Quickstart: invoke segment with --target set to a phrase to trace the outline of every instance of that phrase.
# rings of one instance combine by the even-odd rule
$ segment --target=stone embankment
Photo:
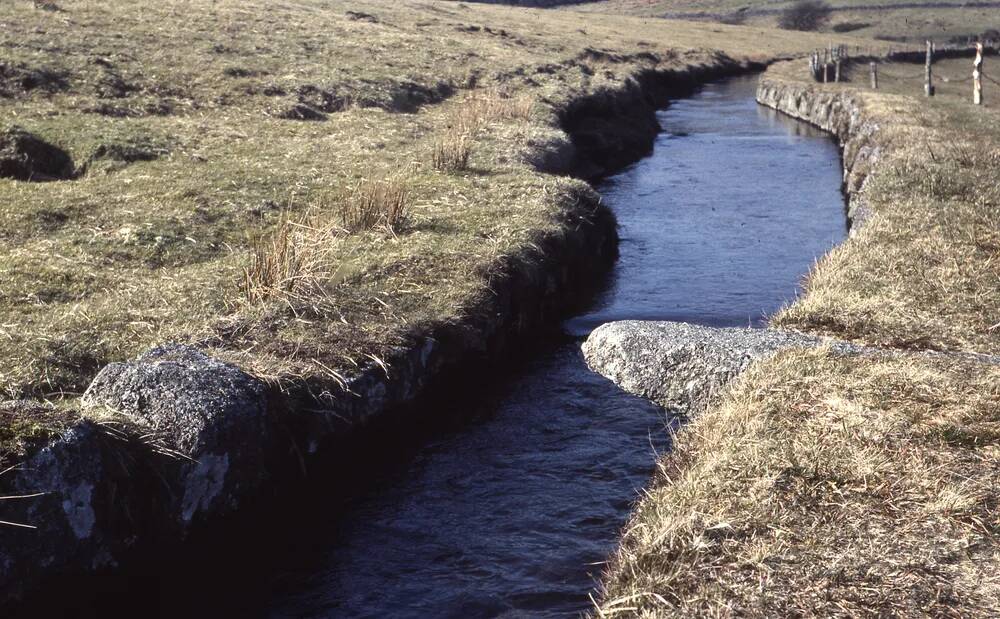
[[[878,125],[865,117],[860,99],[850,93],[825,91],[804,83],[787,82],[770,78],[765,75],[761,78],[757,92],[757,102],[811,124],[834,135],[840,143],[844,172],[843,189],[847,198],[848,209],[847,214],[852,231],[868,217],[862,191],[867,178],[880,159],[881,147],[877,139]]]

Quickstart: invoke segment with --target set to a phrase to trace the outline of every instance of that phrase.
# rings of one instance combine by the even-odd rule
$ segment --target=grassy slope
[[[839,358],[821,351],[784,354],[744,375],[719,404],[682,430],[647,496],[641,501],[608,574],[600,613],[650,616],[751,614],[757,616],[840,614],[995,616],[1000,610],[997,479],[1000,430],[1000,371],[994,366],[911,353],[885,358]],[[860,232],[819,262],[807,281],[804,297],[774,319],[777,325],[893,347],[1000,352],[1000,334],[991,326],[1000,321],[1000,158],[1000,107],[972,108],[967,83],[943,83],[935,100],[923,100],[913,66],[885,66],[878,95],[849,84],[814,87],[857,91],[867,116],[881,127],[882,159],[863,193],[875,214]],[[801,80],[802,63],[785,63],[769,71],[769,79]],[[938,75],[960,77],[969,69],[968,59],[938,63]]]
[[[899,348],[925,348],[1000,353],[1000,260],[1000,109],[1000,105],[975,108],[971,105],[971,61],[956,59],[936,63],[937,75],[965,80],[938,84],[936,97],[928,102],[922,95],[921,79],[909,77],[923,68],[913,65],[890,65],[882,70],[879,95],[864,97],[865,113],[880,127],[881,141],[886,145],[877,171],[865,186],[864,197],[875,215],[856,237],[824,258],[809,277],[803,299],[774,318],[776,326],[805,330]],[[773,75],[780,79],[795,79],[796,68],[785,64]],[[851,89],[848,85],[830,88]]]
[[[604,616],[728,616],[898,615],[995,616],[1000,610],[997,491],[1000,450],[999,370],[994,367],[917,359],[844,359],[817,352],[787,353],[746,373],[721,403],[680,432],[671,455],[661,463],[657,481],[634,513],[609,579],[601,611]]]
[[[703,24],[669,23],[440,2],[397,3],[369,0],[347,3],[305,0],[280,3],[195,0],[156,2],[135,10],[130,4],[106,0],[66,1],[53,13],[19,0],[3,5],[0,125],[16,124],[66,149],[87,172],[76,180],[41,183],[0,180],[0,393],[9,398],[74,399],[103,364],[132,356],[159,341],[197,342],[265,377],[345,374],[429,326],[459,319],[489,288],[490,275],[511,255],[529,251],[535,235],[560,228],[559,215],[583,184],[541,173],[529,164],[533,153],[564,140],[556,116],[568,101],[584,93],[620,88],[637,70],[679,68],[716,62],[715,49],[735,57],[767,58],[815,47],[811,36]],[[256,244],[290,218],[300,226],[291,228],[308,263],[308,292],[250,301],[241,287]],[[393,236],[381,231],[345,234],[337,207],[361,179],[395,178],[407,188],[412,206],[408,225]],[[472,99],[503,97],[529,111],[483,123],[476,137],[469,170],[441,173],[428,164],[436,144],[454,134]],[[330,110],[323,122],[287,120],[280,117],[301,99]],[[24,77],[44,76],[29,90]],[[584,54],[591,47],[613,55]]]
[[[851,24],[851,34],[863,37],[883,37],[902,38],[918,41],[927,38],[942,40],[955,36],[966,36],[979,34],[990,29],[1000,29],[1000,8],[962,7],[960,2],[947,2],[955,8],[894,8],[893,5],[934,4],[939,0],[828,0],[828,4],[836,9],[823,31],[828,32],[838,24]],[[770,0],[751,2],[736,0],[700,0],[693,2],[685,0],[599,0],[566,8],[570,10],[652,17],[668,15],[672,17],[711,15],[713,19],[736,20],[739,9],[765,10],[767,14],[745,16],[745,24],[761,27],[777,27],[778,16],[774,13],[794,3],[789,0]],[[862,7],[880,6],[878,10],[866,10]]]

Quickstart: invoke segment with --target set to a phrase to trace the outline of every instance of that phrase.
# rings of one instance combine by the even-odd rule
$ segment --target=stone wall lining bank
[[[3,518],[39,527],[32,531],[0,526],[0,604],[10,603],[46,586],[59,591],[65,581],[118,568],[133,557],[176,542],[248,504],[267,486],[296,471],[305,457],[358,426],[418,399],[431,381],[440,381],[469,366],[503,356],[527,333],[549,325],[586,297],[617,254],[615,218],[593,190],[581,190],[556,234],[540,235],[533,244],[538,250],[509,257],[503,273],[491,281],[493,294],[458,323],[439,325],[387,360],[388,369],[374,363],[352,376],[336,394],[307,382],[289,392],[279,392],[234,366],[216,360],[189,346],[170,344],[155,349],[130,362],[113,364],[103,369],[86,393],[82,404],[93,412],[109,411],[106,424],[85,420],[30,456],[26,462],[0,479],[0,495],[46,492],[36,500],[7,502]],[[569,104],[559,117],[574,146],[571,171],[576,177],[595,180],[647,155],[660,128],[654,114],[671,97],[688,92],[702,82],[759,69],[762,65],[716,56],[714,63],[669,70],[642,68],[619,90],[586,94]],[[631,130],[622,134],[623,120]]]
[[[836,136],[840,144],[844,171],[843,189],[847,198],[847,216],[852,235],[870,214],[863,195],[863,189],[869,175],[880,159],[882,147],[877,138],[879,125],[865,116],[862,102],[852,93],[825,91],[805,83],[792,83],[764,75],[759,82],[756,98],[759,103],[795,118],[809,123]]]
[[[705,409],[730,383],[753,363],[788,348],[804,348],[828,345],[840,354],[857,353],[861,350],[845,342],[773,329],[724,329],[669,322],[624,321],[603,325],[594,331],[583,345],[585,359],[592,370],[607,377],[624,390],[682,414],[690,415]],[[838,139],[843,167],[843,189],[846,200],[848,224],[853,235],[871,214],[864,197],[864,186],[882,157],[884,145],[879,141],[879,125],[864,114],[863,102],[853,93],[825,91],[806,82],[792,82],[773,77],[770,71],[761,76],[755,97],[759,103],[824,130]]]

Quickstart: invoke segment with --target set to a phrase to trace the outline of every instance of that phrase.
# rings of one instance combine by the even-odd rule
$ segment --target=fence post
[[[976,105],[982,105],[983,101],[982,90],[983,51],[983,44],[980,42],[976,44],[976,56],[974,61],[973,82],[973,103]]]
[[[838,83],[840,82],[841,66],[841,61],[839,56],[835,63],[835,72],[834,81]]]
[[[870,63],[871,85],[872,89],[878,89],[878,82],[877,65],[875,61],[871,61]]]
[[[925,94],[928,98],[934,96],[935,90],[932,81],[933,44],[929,39],[926,43],[925,79]]]
[[[829,63],[825,62],[823,66],[823,83],[828,83],[829,77],[828,75],[829,71]]]

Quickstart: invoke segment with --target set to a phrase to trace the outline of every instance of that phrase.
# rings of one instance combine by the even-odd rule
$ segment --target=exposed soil
[[[72,159],[66,151],[37,137],[18,127],[11,127],[0,133],[0,177],[10,178],[23,181],[45,181],[69,179],[73,177],[74,169]]]
[[[0,63],[0,97],[9,98],[26,95],[35,91],[41,91],[49,94],[67,90],[69,86],[69,75],[66,71],[43,68],[34,68],[21,65],[13,65]]]

